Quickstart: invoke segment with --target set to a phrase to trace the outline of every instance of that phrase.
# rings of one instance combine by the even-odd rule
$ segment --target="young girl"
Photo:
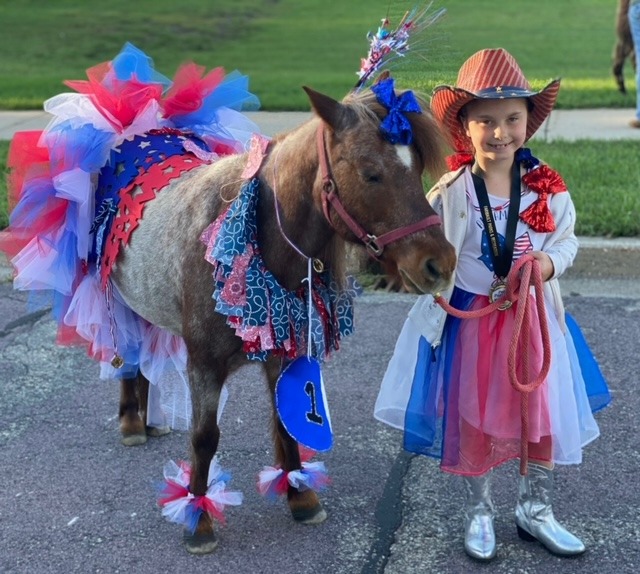
[[[560,86],[557,79],[538,92],[533,91],[513,57],[503,49],[487,49],[475,54],[461,66],[456,86],[438,86],[433,92],[432,109],[459,152],[449,160],[452,171],[444,175],[427,197],[442,218],[445,232],[459,255],[453,286],[442,297],[459,310],[476,311],[501,298],[512,263],[526,253],[537,261],[543,282],[544,307],[539,314],[531,292],[529,321],[523,324],[516,352],[516,375],[523,381],[534,381],[547,362],[548,375],[522,404],[522,393],[514,389],[508,360],[519,303],[505,306],[479,318],[461,319],[446,314],[431,294],[420,297],[408,316],[387,369],[375,408],[375,418],[404,430],[404,449],[440,458],[442,470],[463,476],[468,496],[465,517],[465,550],[473,559],[488,560],[495,556],[494,511],[490,490],[492,469],[510,459],[523,458],[515,520],[520,538],[540,541],[551,553],[569,557],[586,551],[583,543],[555,520],[552,510],[552,471],[554,464],[580,464],[582,447],[600,435],[592,413],[609,402],[608,388],[575,322],[565,315],[557,278],[573,263],[578,245],[574,234],[575,210],[561,177],[522,148],[551,113]],[[551,353],[545,353],[541,315],[546,315]]]

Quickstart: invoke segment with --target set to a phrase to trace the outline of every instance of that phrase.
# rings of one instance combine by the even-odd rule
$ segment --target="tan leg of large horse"
[[[265,364],[265,370],[268,380],[272,401],[272,431],[274,443],[276,464],[286,471],[295,470],[301,468],[301,462],[298,444],[289,434],[281,423],[276,410],[275,401],[275,389],[277,380],[281,371],[281,359],[270,357]],[[328,517],[316,493],[311,490],[300,491],[289,486],[287,494],[288,503],[294,520],[304,524],[317,524],[322,522]]]
[[[208,475],[211,462],[217,450],[220,436],[220,432],[217,422],[217,416],[220,393],[228,373],[226,367],[197,365],[190,360],[188,369],[191,388],[193,412],[191,435],[191,445],[192,446],[190,492],[196,496],[206,495]],[[212,520],[207,514],[203,513],[193,534],[186,530],[182,534],[187,551],[193,554],[206,554],[212,552],[217,546],[218,542]]]

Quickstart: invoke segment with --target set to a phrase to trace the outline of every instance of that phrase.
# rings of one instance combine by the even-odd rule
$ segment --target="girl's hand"
[[[541,276],[543,281],[547,281],[553,276],[554,272],[554,268],[553,263],[551,259],[545,252],[541,251],[533,251],[529,253],[533,258],[537,260],[540,266]]]

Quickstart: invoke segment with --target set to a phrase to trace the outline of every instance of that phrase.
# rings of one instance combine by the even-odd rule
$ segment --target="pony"
[[[422,293],[439,291],[449,283],[456,261],[452,246],[447,242],[424,195],[422,176],[425,171],[436,177],[442,170],[445,145],[436,122],[422,100],[420,113],[407,113],[413,136],[412,145],[395,145],[383,137],[379,126],[389,112],[369,90],[346,96],[342,102],[305,87],[315,117],[289,132],[277,135],[271,142],[255,175],[259,193],[257,212],[258,245],[267,268],[286,290],[296,290],[308,274],[306,255],[330,271],[339,283],[344,279],[344,252],[346,243],[363,243],[368,252],[396,270],[410,291]],[[147,205],[138,227],[113,267],[111,279],[129,306],[151,323],[165,327],[184,338],[188,354],[188,375],[192,404],[190,493],[197,497],[206,494],[209,469],[219,444],[220,433],[217,421],[220,397],[226,378],[248,360],[242,343],[212,302],[212,266],[206,259],[206,245],[198,238],[239,192],[248,154],[234,154],[175,179]],[[287,472],[302,468],[299,447],[276,414],[274,391],[285,360],[270,353],[262,363],[274,409],[272,422],[276,464]],[[143,435],[148,382],[140,375],[121,381],[120,419],[123,436]],[[306,525],[321,522],[327,516],[315,491],[287,487],[286,495],[293,519]],[[185,530],[184,541],[189,553],[210,553],[218,543],[211,515],[201,512],[192,533]]]
[[[276,465],[260,473],[259,488],[265,494],[286,495],[294,521],[317,524],[327,517],[316,491],[327,482],[322,463],[309,461],[307,451],[330,449],[331,437],[318,363],[339,347],[340,337],[353,331],[353,290],[346,273],[346,245],[358,244],[415,293],[436,292],[448,286],[456,261],[454,250],[445,238],[438,217],[425,199],[422,177],[426,172],[436,179],[444,170],[445,140],[426,103],[409,91],[395,91],[392,78],[381,79],[369,88],[354,90],[340,101],[305,87],[314,115],[308,122],[269,141],[239,110],[257,102],[242,75],[185,63],[171,81],[154,70],[151,58],[129,43],[116,58],[87,70],[88,81],[66,81],[77,93],[62,93],[44,103],[54,118],[44,132],[18,132],[9,152],[11,217],[9,227],[0,234],[0,249],[8,254],[15,268],[14,288],[37,292],[34,304],[49,304],[58,324],[57,343],[84,345],[101,366],[101,379],[120,379],[119,420],[123,444],[134,445],[175,428],[190,429],[191,461],[166,465],[159,500],[164,516],[184,526],[184,542],[189,553],[209,553],[218,545],[214,522],[222,522],[224,506],[241,502],[240,494],[226,490],[228,475],[219,468],[216,455],[220,436],[218,421],[225,398],[227,377],[249,360],[261,360],[273,407],[272,426]],[[329,435],[321,445],[292,428],[281,408],[290,406]],[[290,377],[300,365],[318,369]],[[282,399],[283,387],[303,394]]]
[[[616,37],[612,55],[612,72],[616,82],[619,91],[624,94],[627,94],[624,78],[623,70],[626,59],[630,60],[634,73],[636,69],[636,57],[628,19],[629,0],[619,0],[616,15],[615,25]]]

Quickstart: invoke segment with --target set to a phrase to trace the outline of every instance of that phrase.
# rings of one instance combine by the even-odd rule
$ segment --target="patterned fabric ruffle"
[[[269,351],[289,359],[305,355],[307,350],[309,322],[311,320],[311,343],[312,355],[321,361],[338,348],[341,337],[353,333],[353,303],[354,289],[340,290],[328,271],[314,275],[312,290],[313,304],[309,318],[307,283],[294,291],[287,291],[266,267],[258,248],[256,219],[260,180],[254,179],[245,183],[238,197],[204,232],[201,238],[207,247],[206,258],[214,267],[216,311],[227,316],[227,322],[244,342],[244,350],[251,359],[264,360]]]

